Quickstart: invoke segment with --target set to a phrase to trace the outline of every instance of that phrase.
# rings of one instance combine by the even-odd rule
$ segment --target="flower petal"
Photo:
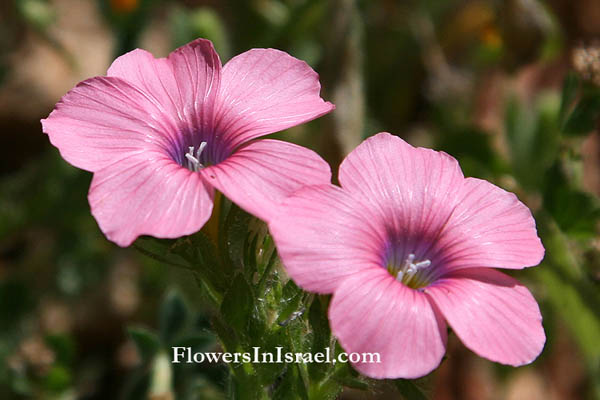
[[[398,137],[385,133],[380,133],[366,140],[350,153],[340,166],[339,179],[343,189],[369,203],[386,221],[387,228],[395,239],[400,241],[400,251],[406,253],[399,259],[403,259],[410,254],[415,254],[417,259],[428,258],[429,249],[435,244],[437,236],[448,220],[455,206],[464,178],[461,170],[456,160],[445,153],[422,148],[415,148]]]
[[[213,123],[216,99],[218,95],[221,78],[221,62],[210,41],[203,39],[198,39],[169,53],[168,60],[171,65],[183,106],[184,119],[191,128],[190,133],[196,135],[201,132],[204,139],[208,141],[215,135]]]
[[[151,53],[142,49],[136,49],[119,57],[112,63],[107,72],[107,76],[121,78],[145,93],[152,99],[153,103],[162,109],[165,114],[175,116],[183,116],[183,112],[185,101],[179,93],[178,84],[175,78],[171,64],[167,58],[160,58],[156,59]]]
[[[446,338],[446,327],[441,316],[437,315],[425,295],[418,291],[408,288],[397,281],[382,268],[376,268],[358,273],[346,278],[334,293],[329,310],[329,316],[332,332],[339,340],[346,352],[369,353],[379,353],[381,363],[358,363],[353,366],[363,374],[375,378],[416,378],[426,375],[438,366],[445,352]]]
[[[479,355],[496,362],[517,366],[531,363],[541,352],[545,342],[545,334],[541,323],[542,319],[538,305],[528,290],[516,280],[493,269],[481,268],[471,268],[458,271],[441,279],[425,289],[425,293],[432,299],[457,335],[467,347]]]
[[[284,52],[273,49],[252,49],[233,58],[223,68],[219,99],[219,109],[217,113],[215,129],[234,148],[243,143],[257,137],[282,130],[312,120],[329,112],[335,108],[331,103],[323,101],[319,96],[320,85],[317,73],[304,62],[293,57]]]
[[[306,187],[297,191],[279,206],[279,212],[270,221],[269,228],[277,247],[279,254],[288,274],[304,289],[321,293],[331,293],[350,274],[384,264],[383,260],[386,232],[378,216],[374,215],[362,203],[351,197],[338,187],[330,184]]]
[[[171,119],[163,115],[154,103],[143,92],[120,78],[110,77],[97,77],[81,82],[61,99],[47,119],[42,120],[43,131],[48,134],[51,143],[59,149],[63,158],[77,167],[90,171],[97,171],[116,161],[147,150],[159,150],[169,155],[172,151],[172,137],[170,133],[176,132]]]
[[[214,190],[208,186],[200,175],[180,166],[167,157],[159,153],[146,153],[146,154],[121,160],[95,173],[92,181],[88,198],[91,206],[91,210],[101,229],[108,238],[123,247],[130,245],[138,236],[146,234],[161,238],[174,238],[193,233],[199,230],[211,215]]]
[[[155,105],[163,114],[171,116],[176,121],[177,129],[176,135],[178,154],[177,162],[182,163],[182,158],[188,146],[198,147],[203,140],[209,143],[208,150],[214,153],[211,157],[215,160],[221,160],[229,150],[220,147],[215,139],[213,125],[215,102],[221,78],[221,62],[210,41],[203,39],[198,39],[175,50],[166,58],[155,59],[151,53],[138,49],[130,52],[116,59],[108,70],[107,75],[122,78],[146,93]]]
[[[276,206],[286,197],[303,186],[314,184],[330,183],[331,175],[329,165],[314,152],[301,146],[276,140],[260,140],[243,146],[221,163],[202,169],[200,172],[210,184],[246,211],[266,221],[276,210]]]
[[[470,267],[491,267],[516,269],[537,265],[544,256],[544,248],[537,234],[534,220],[529,209],[514,195],[486,181],[468,177],[463,185],[458,203],[438,242],[439,256],[436,262],[444,265],[444,270],[449,271]]]

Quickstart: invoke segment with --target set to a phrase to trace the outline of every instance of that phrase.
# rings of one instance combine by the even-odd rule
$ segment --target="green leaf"
[[[159,329],[161,338],[165,344],[169,343],[181,332],[187,321],[188,314],[188,310],[183,300],[178,292],[171,290],[167,295],[160,308],[159,321]]]
[[[214,306],[218,306],[222,302],[222,297],[232,279],[231,270],[221,262],[213,242],[204,232],[199,232],[191,236],[179,239],[172,247],[171,251],[183,257],[192,268],[198,282],[205,290],[207,295],[212,301]]]
[[[583,135],[587,134],[595,129],[598,120],[598,116],[600,109],[600,96],[595,97],[585,98],[580,101],[575,107],[572,113],[568,117],[563,128],[563,132],[570,135]]]
[[[561,129],[564,129],[567,114],[570,109],[576,97],[580,82],[576,74],[570,71],[564,79],[561,97],[561,104],[559,114],[559,121]]]
[[[246,336],[248,324],[254,304],[254,297],[252,291],[243,274],[238,272],[231,286],[225,295],[221,307],[221,313],[225,322],[235,330],[239,334]]]
[[[342,376],[336,376],[335,380],[341,384],[346,387],[365,391],[369,389],[369,384],[363,380],[358,377],[356,377],[349,375]]]
[[[15,2],[19,11],[28,24],[30,24],[41,32],[45,32],[56,20],[56,11],[49,2],[42,0],[23,0]]]
[[[562,318],[579,347],[589,370],[589,376],[593,377],[593,386],[596,394],[600,394],[600,348],[597,343],[600,336],[600,293],[595,285],[587,280],[567,238],[546,214],[537,215],[538,227],[546,248],[546,255],[541,268],[536,268],[535,275],[543,284],[547,300]]]
[[[563,170],[560,163],[556,163],[548,172],[545,178],[545,188],[543,193],[544,207],[552,216],[562,231],[575,238],[584,239],[593,237],[597,235],[597,225],[600,218],[600,205],[597,199],[593,196],[580,190],[573,186]]]
[[[557,96],[551,93],[546,93],[539,96],[536,100],[533,109],[522,104],[515,98],[511,99],[507,105],[505,120],[505,128],[510,149],[511,163],[515,176],[521,185],[529,189],[538,189],[542,182],[540,178],[556,159],[558,153],[560,134],[558,127],[558,118],[559,100]]]
[[[277,319],[277,323],[281,326],[287,325],[296,314],[300,312],[302,308],[301,303],[304,293],[296,286],[294,282],[290,279],[283,288],[280,302],[282,306],[282,308]]]
[[[129,336],[134,343],[141,360],[143,364],[149,364],[160,348],[160,342],[156,334],[145,328],[141,327],[129,327],[127,330]]]
[[[225,234],[219,235],[221,240],[219,247],[221,250],[221,254],[225,259],[225,264],[230,265],[232,268],[244,271],[246,251],[247,246],[246,242],[249,234],[248,229],[249,223],[253,217],[232,203],[228,210],[227,215],[220,230]]]
[[[395,379],[394,382],[401,396],[405,400],[427,400],[427,396],[423,392],[415,383],[410,380],[402,379]]]
[[[284,345],[286,341],[286,336],[287,332],[284,330],[277,331],[268,331],[261,336],[252,338],[260,342],[251,344],[253,345],[260,346],[262,352],[270,352],[276,357],[278,351],[277,347],[281,347],[282,354],[289,350]],[[288,368],[287,364],[284,362],[282,363],[274,363],[254,364],[257,373],[263,385],[268,386],[272,384],[280,377],[286,368]]]
[[[181,46],[199,37],[205,38],[212,41],[217,52],[224,61],[228,59],[230,53],[226,30],[223,22],[219,15],[213,8],[203,7],[192,9],[176,6],[172,11],[169,20],[175,47]]]
[[[308,399],[332,400],[336,399],[342,390],[344,382],[343,382],[336,378],[337,379],[329,379],[320,383],[315,385],[310,385]],[[345,381],[345,383],[349,383],[345,386],[351,387],[357,389],[364,390],[365,383],[360,381],[355,378],[350,378]]]
[[[308,400],[309,398],[305,387],[297,364],[289,364],[286,371],[281,381],[277,387],[273,395],[273,400]]]
[[[116,41],[115,56],[121,55],[136,48],[140,35],[143,31],[147,23],[152,19],[147,17],[158,0],[139,0],[135,2],[128,2],[132,7],[116,5],[123,2],[117,2],[102,0],[98,0],[99,6],[102,13],[113,30]]]
[[[348,387],[361,390],[368,390],[370,385],[369,379],[361,375],[348,363],[337,363],[334,368],[332,379],[336,381],[339,384]],[[335,351],[336,356],[344,351],[338,343],[336,343],[334,353]]]
[[[66,365],[70,365],[74,359],[75,355],[75,343],[71,337],[63,334],[57,334],[53,335],[48,335],[45,340],[54,353],[56,358],[56,362],[60,364]]]
[[[327,308],[321,301],[322,297],[316,296],[310,306],[309,315],[309,321],[312,333],[311,353],[324,352],[326,347],[331,346],[331,335],[327,313]],[[308,366],[309,374],[312,380],[320,381],[327,375],[328,371],[332,366],[328,364],[313,363]]]
[[[460,160],[461,168],[466,176],[470,176],[481,175],[482,171],[496,172],[506,168],[505,167],[493,148],[491,142],[492,136],[485,132],[469,127],[462,127],[454,129],[447,129],[441,134],[437,136],[436,148],[444,151],[456,158]]]
[[[571,112],[564,116],[562,121],[561,128],[563,133],[574,136],[587,134],[595,129],[600,115],[600,90],[594,86],[588,84],[588,85],[583,88],[581,96],[578,102],[575,103]]]
[[[61,392],[65,390],[70,386],[72,378],[70,371],[64,367],[59,365],[56,365],[51,368],[49,372],[45,378],[45,387],[49,390],[55,392]]]
[[[183,237],[176,240],[158,239],[150,237],[141,237],[134,243],[134,247],[143,254],[159,262],[187,270],[193,273],[200,287],[204,289],[205,293],[215,306],[221,303],[223,294],[227,287],[230,280],[229,271],[220,261],[213,243],[209,237],[201,231],[191,236]]]
[[[147,236],[139,237],[132,246],[143,254],[155,260],[169,265],[187,269],[191,268],[186,259],[177,254],[172,252],[172,248],[176,241],[175,240],[159,239]]]
[[[283,287],[282,289],[281,296],[281,301],[283,302],[287,302],[294,298],[297,294],[304,293],[300,287],[298,287],[292,279],[289,279]]]
[[[295,319],[283,328],[285,330],[289,348],[292,353],[306,353],[310,351],[310,335],[307,335],[305,330],[300,328],[304,325],[300,323],[299,319]],[[310,384],[310,380],[308,370],[308,366],[313,364],[296,363],[292,366],[298,371],[299,375],[297,386],[302,387],[303,397],[309,388]]]
[[[225,351],[233,352],[238,350],[238,348],[236,335],[231,326],[226,323],[223,318],[217,317],[213,317],[211,320],[211,326],[217,336],[220,343]]]
[[[537,173],[542,173],[552,166],[558,155],[560,140],[559,120],[558,113],[560,101],[558,96],[552,92],[546,92],[539,95],[535,102],[536,123],[532,146],[530,152],[530,165],[533,165]]]

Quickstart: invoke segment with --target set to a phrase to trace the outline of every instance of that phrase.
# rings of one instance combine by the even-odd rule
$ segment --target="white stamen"
[[[204,149],[207,145],[207,142],[201,142],[197,151],[197,157],[199,158],[200,155]]]
[[[412,265],[414,260],[416,256],[415,255],[411,253],[412,254],[409,254],[406,260],[404,265],[407,266],[408,266]]]
[[[189,151],[184,155],[188,161],[188,169],[189,169],[195,172],[205,167],[200,161],[200,157],[204,149],[207,145],[207,142],[202,142],[199,146],[194,156],[194,146],[188,146]]]
[[[429,267],[431,265],[431,261],[427,259],[414,263],[416,257],[415,254],[410,253],[407,257],[404,263],[401,268],[397,271],[396,279],[405,283],[405,284],[409,284],[412,280],[419,270]]]

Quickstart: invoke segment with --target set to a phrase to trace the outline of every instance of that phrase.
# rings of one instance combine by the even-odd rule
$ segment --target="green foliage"
[[[561,110],[559,115],[561,131],[566,135],[571,136],[579,136],[587,134],[596,128],[599,121],[600,113],[600,89],[593,84],[586,82],[581,82],[574,74],[570,74],[565,79],[563,87]]]
[[[172,341],[181,331],[185,325],[188,315],[187,317],[188,310],[183,300],[175,291],[168,293],[160,309],[159,323],[160,329],[160,336],[162,341],[168,343]]]
[[[49,2],[45,0],[18,0],[16,3],[23,18],[37,29],[44,32],[56,19],[56,14]]]
[[[157,0],[96,0],[100,11],[115,33],[116,39],[115,57],[119,56],[136,48],[137,43],[149,20],[149,16]]]
[[[558,313],[567,323],[568,327],[583,353],[585,361],[591,373],[593,389],[596,395],[600,394],[600,348],[597,340],[600,335],[600,293],[597,286],[589,282],[582,270],[582,257],[574,254],[569,239],[550,218],[545,215],[539,215],[538,220],[540,232],[545,241],[546,253],[542,268],[538,271],[537,276],[543,284],[547,292],[548,301],[552,304],[554,312]]]
[[[175,347],[190,348],[191,356],[195,353],[208,351],[216,345],[215,336],[205,329],[204,316],[200,314],[199,319],[194,320],[194,314],[189,308],[180,293],[175,290],[170,290],[163,299],[158,314],[158,331],[139,326],[132,326],[128,328],[128,333],[135,346],[140,362],[123,396],[130,399],[144,398],[151,394],[158,395],[163,395],[168,392],[172,393],[185,394],[184,399],[196,399],[201,393],[205,394],[207,399],[218,399],[222,390],[218,385],[223,379],[223,370],[210,366],[189,364],[187,352],[177,363],[171,363],[175,358]]]
[[[53,367],[46,376],[45,381],[45,385],[48,390],[52,392],[61,392],[67,389],[71,383],[71,375],[69,371],[65,368],[57,365]]]
[[[540,178],[553,163],[558,154],[560,134],[557,117],[559,106],[559,99],[551,93],[546,93],[538,97],[534,103],[534,107],[530,108],[522,104],[515,98],[511,98],[506,108],[505,123],[506,134],[510,150],[511,162],[515,177],[526,189],[533,190],[539,189],[542,182]]]
[[[512,174],[521,190],[521,197],[540,196],[543,210],[538,216],[538,228],[546,249],[547,256],[538,278],[548,290],[547,300],[561,317],[566,319],[573,328],[576,340],[586,355],[587,364],[591,371],[596,371],[599,357],[594,346],[599,315],[600,299],[577,265],[581,257],[568,254],[569,241],[575,239],[582,243],[597,236],[597,224],[600,214],[596,198],[584,192],[576,179],[569,175],[573,164],[565,137],[571,137],[583,118],[578,110],[586,99],[576,94],[579,86],[575,78],[567,77],[561,98],[552,93],[543,93],[534,99],[530,108],[514,97],[506,105],[505,128],[510,160],[506,163],[496,152],[488,134],[470,126],[464,121],[457,122],[456,114],[440,111],[438,124],[447,135],[439,141],[439,147],[459,157],[466,172],[492,177],[502,174]],[[316,354],[330,348],[334,356],[343,350],[332,336],[327,317],[328,297],[307,294],[285,276],[271,238],[263,223],[252,217],[224,198],[217,196],[216,214],[207,226],[217,226],[217,234],[200,233],[176,240],[139,239],[134,246],[159,262],[185,269],[195,277],[212,310],[211,324],[224,352],[251,352],[258,347],[263,352],[276,353],[279,347],[285,352]],[[377,386],[375,382],[359,375],[349,365],[320,363],[242,363],[228,365],[230,380],[227,392],[232,399],[335,399],[345,387],[368,391]],[[178,337],[186,319],[185,302],[171,293],[161,307],[160,329],[162,346]],[[428,398],[418,384],[409,380],[394,380],[393,385],[402,398],[419,400]],[[141,349],[151,349],[150,357],[156,357],[158,349],[151,344],[156,342],[141,335],[136,341]],[[206,337],[194,337],[200,348],[206,344]]]
[[[583,354],[592,378],[590,384],[595,395],[600,394],[600,383],[599,377],[600,359],[596,338],[600,335],[600,297],[597,285],[593,284],[584,273],[586,260],[583,256],[584,251],[598,235],[600,218],[600,204],[597,197],[583,190],[580,175],[579,147],[582,143],[578,137],[594,129],[597,125],[600,108],[599,98],[600,90],[588,83],[582,83],[574,74],[565,77],[558,111],[554,100],[542,107],[538,106],[531,111],[527,111],[514,100],[508,106],[506,127],[510,145],[514,174],[521,185],[542,198],[542,204],[536,215],[538,231],[546,250],[542,267],[529,275],[542,285],[551,310],[565,321]]]
[[[254,354],[254,348],[260,349],[260,353],[295,353],[307,354],[326,353],[328,347],[332,360],[343,350],[332,337],[327,316],[328,297],[307,294],[286,277],[278,259],[274,245],[265,225],[221,197],[218,207],[222,214],[212,217],[219,221],[218,246],[204,232],[174,241],[141,238],[136,243],[136,248],[155,259],[187,270],[194,274],[201,288],[215,290],[207,299],[212,309],[211,327],[217,335],[223,351]],[[241,362],[229,364],[230,377],[229,396],[236,399],[278,398],[283,399],[336,399],[344,386],[369,391],[374,382],[358,375],[349,365],[341,363],[289,363],[282,359],[281,362]],[[174,343],[168,339],[177,337],[186,319],[185,303],[175,292],[168,294],[161,308],[159,330],[162,344]],[[158,339],[144,330],[129,330],[146,362],[159,354]],[[408,382],[396,384],[400,393],[412,400],[420,390]],[[231,273],[233,277],[222,282],[216,282],[208,272],[199,270],[221,268],[221,273]],[[192,339],[203,346],[206,338],[196,337]],[[206,254],[195,250],[199,248],[210,250]],[[177,341],[178,345],[187,342]]]
[[[306,353],[322,352],[330,346],[335,349],[331,336],[326,315],[326,300],[305,295],[294,283],[286,278],[279,265],[273,243],[262,222],[254,219],[234,205],[222,203],[219,230],[224,237],[216,247],[204,233],[173,241],[162,241],[146,238],[139,239],[135,245],[139,250],[159,261],[188,270],[195,275],[201,287],[214,291],[207,297],[214,306],[218,306],[218,314],[212,318],[212,326],[218,336],[225,351],[251,353],[255,347],[260,347],[261,351],[276,354],[278,346],[282,352]],[[274,397],[291,398],[291,391],[301,398],[331,398],[335,398],[341,389],[342,376],[333,376],[333,364],[317,364],[253,363],[230,366],[232,381],[232,396],[239,398],[262,398],[272,391]],[[166,343],[180,330],[185,318],[185,305],[179,297],[171,292],[161,307],[160,329],[162,341]],[[156,352],[155,340],[151,340],[146,332],[134,331],[138,333],[136,342],[146,355]],[[222,268],[216,272],[232,271],[233,279],[221,280],[207,271]]]
[[[427,398],[420,388],[416,384],[409,380],[402,379],[398,379],[394,381],[403,399],[408,400],[426,400]]]
[[[546,253],[542,266],[517,272],[541,304],[548,338],[546,351],[529,370],[547,379],[553,370],[559,337],[565,330],[587,372],[578,374],[576,398],[600,397],[600,317],[598,228],[600,220],[599,198],[582,184],[582,146],[589,132],[597,130],[600,113],[600,88],[572,72],[566,75],[561,92],[556,90],[556,60],[579,27],[568,27],[561,33],[564,15],[552,16],[543,1],[473,2],[394,2],[293,0],[213,1],[196,8],[194,2],[143,0],[97,0],[103,20],[112,29],[115,56],[149,43],[144,30],[154,25],[174,48],[200,36],[212,40],[223,61],[252,47],[276,47],[308,62],[320,73],[323,97],[339,107],[319,124],[277,136],[302,140],[332,163],[333,171],[356,137],[386,130],[405,137],[414,144],[434,147],[458,158],[465,175],[488,179],[518,195],[532,209]],[[0,378],[0,398],[80,398],[83,390],[97,390],[88,397],[141,399],[165,390],[178,399],[335,399],[346,387],[366,392],[397,393],[405,399],[426,399],[426,383],[405,380],[377,381],[360,376],[349,364],[243,363],[226,365],[166,364],[172,346],[192,348],[194,352],[213,351],[245,352],[257,347],[266,352],[286,351],[316,354],[329,346],[334,356],[343,350],[331,334],[327,314],[329,297],[306,293],[286,276],[266,226],[217,194],[214,215],[202,232],[172,241],[143,237],[133,245],[143,255],[117,248],[104,239],[89,211],[86,197],[91,175],[68,166],[54,149],[46,155],[47,141],[39,131],[39,116],[35,116],[33,132],[12,124],[11,107],[0,119],[9,138],[2,156],[20,160],[0,175]],[[48,44],[73,68],[79,64],[78,54],[68,54],[58,41],[72,32],[62,28],[62,3],[45,0],[9,0],[0,6],[0,73],[0,83],[26,88],[27,64],[21,70],[22,42],[35,49]],[[114,266],[125,262],[138,274],[139,305],[134,314],[114,314],[111,304]],[[57,300],[72,313],[71,326],[62,331],[43,321],[46,304]],[[22,355],[22,346],[32,339],[52,356],[39,366]],[[135,345],[138,364],[114,368],[124,342]],[[47,82],[32,80],[32,87],[45,99]],[[497,85],[515,91],[506,101],[495,93]],[[177,278],[184,282],[180,292],[172,289]],[[15,72],[5,61],[19,58]],[[492,115],[492,129],[480,121]],[[573,1],[573,10],[584,7]]]
[[[212,8],[204,7],[190,9],[179,7],[174,7],[171,12],[170,19],[170,27],[173,34],[174,47],[178,47],[198,38],[204,38],[212,41],[218,54],[223,62],[230,58],[230,54],[229,43],[224,23],[219,15]]]
[[[572,73],[568,73],[564,80],[561,95],[561,102],[558,119],[559,118],[560,127],[563,131],[566,124],[568,114],[571,110],[573,108],[573,104],[577,96],[577,93],[580,83],[579,79],[575,73],[571,72]]]
[[[255,301],[252,291],[242,274],[238,274],[234,279],[232,284],[225,295],[222,302],[220,311],[223,318],[234,330],[244,337],[248,336],[248,331],[251,318],[253,305]]]
[[[584,239],[593,239],[598,233],[598,222],[600,218],[600,205],[597,198],[590,194],[583,191],[573,184],[571,180],[567,178],[561,164],[557,163],[546,173],[545,182],[545,189],[543,195],[544,204],[546,211],[550,213],[557,224],[563,232],[575,238]]]
[[[158,337],[151,331],[142,327],[129,327],[128,333],[135,345],[138,354],[141,359],[142,363],[147,364],[152,360],[157,353],[160,347],[160,342]]]

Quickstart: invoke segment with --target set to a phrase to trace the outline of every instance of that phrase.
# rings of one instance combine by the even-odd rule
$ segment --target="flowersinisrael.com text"
[[[324,352],[310,353],[302,353],[284,352],[282,347],[276,347],[274,352],[263,352],[260,347],[254,347],[252,352],[235,353],[223,352],[194,352],[191,347],[172,347],[172,363],[218,363],[220,362],[237,364],[242,363],[323,363],[336,364],[337,362],[344,363],[380,363],[380,353],[346,353],[332,354],[330,347],[324,348]]]

